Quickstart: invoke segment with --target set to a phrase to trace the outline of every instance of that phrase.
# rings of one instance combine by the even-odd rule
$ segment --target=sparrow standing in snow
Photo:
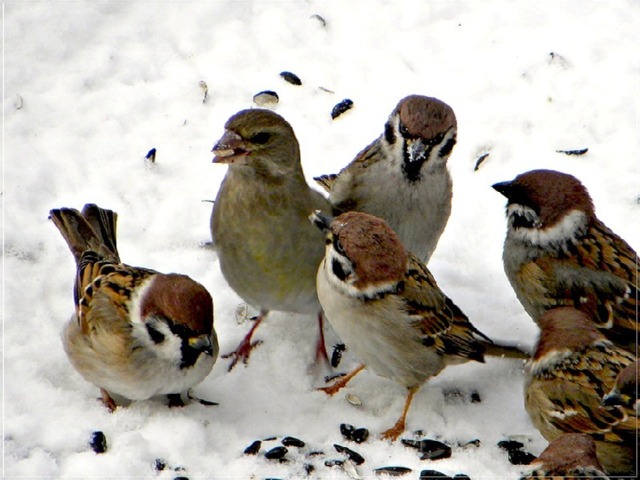
[[[620,406],[629,417],[640,417],[640,401],[638,387],[638,375],[640,371],[640,360],[629,365],[620,372],[612,389],[603,399],[602,404],[605,408]]]
[[[452,182],[446,163],[456,142],[457,124],[455,115],[450,106],[435,98],[416,95],[412,95],[402,99],[391,114],[385,126],[384,133],[358,154],[354,160],[337,174],[320,176],[314,179],[329,192],[334,215],[349,211],[361,211],[383,218],[399,236],[407,250],[415,254],[426,264],[430,258],[445,227],[451,212]]]
[[[250,342],[254,332],[269,310],[317,314],[320,334],[317,347],[317,357],[327,358],[322,329],[323,319],[315,288],[315,275],[324,252],[322,236],[307,220],[308,214],[316,209],[328,209],[329,205],[321,194],[309,188],[303,175],[298,141],[290,124],[273,111],[261,109],[239,111],[226,122],[224,135],[213,147],[214,163],[228,164],[229,168],[220,188],[214,204],[211,220],[212,237],[219,257],[222,272],[229,285],[249,304],[259,309],[260,314],[255,323],[232,356],[231,370],[239,359],[246,363],[252,349],[258,342]]]
[[[495,184],[493,188],[508,198],[507,209],[508,226],[503,255],[505,272],[518,298],[527,312],[536,322],[545,311],[558,306],[572,306],[586,312],[595,325],[614,343],[636,354],[638,327],[637,316],[638,300],[638,257],[633,249],[596,217],[593,203],[585,187],[574,176],[550,170],[534,170],[517,176],[514,180]]]
[[[341,338],[364,364],[323,391],[333,395],[366,366],[381,376],[389,378],[405,386],[409,391],[402,414],[394,426],[382,434],[382,438],[394,440],[404,431],[406,415],[414,394],[425,381],[441,372],[447,366],[472,360],[484,362],[484,354],[522,358],[528,358],[528,354],[514,347],[496,345],[472,325],[462,311],[441,291],[432,275],[416,256],[406,251],[398,237],[384,220],[362,212],[347,212],[332,220],[316,211],[310,218],[325,234],[326,252],[317,274],[318,296],[329,321]]]
[[[636,418],[627,416],[621,408],[602,408],[601,403],[603,396],[610,391],[619,372],[637,360],[631,353],[615,345],[603,335],[585,313],[571,307],[560,307],[548,311],[537,320],[541,330],[532,359],[527,364],[525,371],[525,407],[534,425],[548,441],[552,441],[566,433],[586,433],[595,441],[598,458],[609,474],[624,474],[635,473],[635,454],[637,443]]]
[[[529,465],[535,470],[521,478],[521,480],[549,480],[554,479],[577,480],[581,478],[586,478],[598,480],[610,480],[597,458],[595,444],[592,438],[585,434],[570,434],[563,435],[552,441],[534,462]]]
[[[73,366],[86,380],[100,388],[104,404],[112,411],[117,407],[112,394],[131,400],[141,400],[163,394],[168,395],[172,406],[181,404],[180,395],[201,382],[211,371],[218,354],[218,343],[213,324],[213,301],[204,287],[187,276],[173,273],[163,274],[146,268],[134,267],[121,263],[116,244],[116,213],[87,203],[81,213],[74,209],[65,208],[50,210],[50,217],[67,243],[76,260],[77,267],[74,295],[76,313],[65,327],[62,337],[64,348]]]

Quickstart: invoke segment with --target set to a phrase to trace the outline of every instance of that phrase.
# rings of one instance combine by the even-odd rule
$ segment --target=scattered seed
[[[528,465],[533,462],[537,457],[526,451],[517,450],[515,451],[508,451],[508,459],[511,464],[516,465]]]
[[[353,108],[353,101],[349,99],[344,99],[333,107],[331,114],[332,119],[334,119],[341,115],[352,108]]]
[[[347,373],[336,373],[338,374],[329,375],[324,377],[324,379],[325,383],[329,383],[337,379],[338,378],[344,377],[346,374]]]
[[[406,467],[396,466],[391,466],[387,467],[382,467],[373,470],[377,474],[386,474],[392,476],[401,476],[406,474],[412,472],[412,469]]]
[[[156,148],[151,148],[145,156],[145,158],[148,162],[153,163],[155,163],[156,155]]]
[[[162,459],[156,459],[154,462],[154,469],[159,472],[164,470],[168,467],[167,466],[166,462]]]
[[[343,466],[344,462],[343,460],[331,459],[333,460],[327,460],[324,462],[325,466],[330,467],[335,467],[339,466],[339,467]]]
[[[334,344],[331,360],[331,364],[333,368],[337,368],[339,365],[342,358],[342,354],[346,349],[346,348],[345,344],[340,343],[335,345]]]
[[[189,478],[184,476],[177,476],[179,477],[174,477],[174,479],[172,480],[189,480]]]
[[[478,171],[479,168],[482,163],[488,158],[489,154],[490,153],[484,153],[477,158],[476,163],[474,169],[474,171]]]
[[[254,103],[260,106],[265,107],[272,107],[276,105],[279,101],[279,97],[275,91],[267,90],[258,93],[253,96]]]
[[[273,448],[265,453],[265,457],[268,459],[274,459],[279,460],[281,459],[287,454],[288,450],[286,447],[282,446],[278,446]]]
[[[273,441],[277,440],[277,437],[276,436],[272,436],[270,437],[264,438],[263,441]]]
[[[327,93],[334,94],[335,92],[325,87],[320,86],[319,89],[320,90]]]
[[[346,396],[346,400],[352,405],[357,406],[361,406],[362,404],[362,402],[360,398],[353,394],[347,394]]]
[[[282,438],[281,443],[285,446],[290,446],[300,448],[304,447],[306,445],[305,442],[297,438],[289,436]]]
[[[471,403],[481,403],[481,398],[478,392],[476,391],[472,391],[470,397]]]
[[[455,476],[454,474],[453,480],[471,480],[469,476],[465,474],[456,474]]]
[[[310,16],[310,19],[314,19],[320,22],[321,26],[324,27],[326,26],[326,21],[324,18],[317,14],[314,14]]]
[[[344,465],[343,463],[343,468],[350,478],[358,480],[362,478],[358,473],[356,467],[353,462],[349,460],[345,460]]]
[[[243,453],[247,455],[256,455],[259,451],[261,447],[261,441],[259,440],[255,440],[255,441],[251,443],[248,447],[246,447]]]
[[[308,457],[323,456],[324,456],[325,453],[323,451],[319,451],[319,450],[317,451],[312,451],[307,454]]]
[[[417,449],[421,454],[421,460],[437,460],[451,457],[452,452],[451,447],[441,442],[435,440],[425,439],[417,441],[408,439],[402,439],[401,442],[406,446]]]
[[[284,71],[280,73],[280,75],[284,80],[291,84],[296,85],[302,85],[302,83],[299,77],[291,72],[285,71]]]
[[[524,443],[514,440],[504,440],[498,442],[497,446],[502,449],[506,451],[510,451],[521,450],[524,448]]]
[[[304,469],[306,474],[309,475],[315,471],[315,466],[312,464],[304,464],[303,467]]]
[[[357,465],[360,465],[365,462],[365,459],[358,453],[346,447],[334,443],[334,448],[340,453],[344,453],[347,457]]]
[[[462,448],[473,447],[480,447],[481,445],[481,441],[478,439],[474,439],[460,446],[464,447]]]
[[[586,154],[588,152],[588,148],[582,148],[584,149],[564,150],[556,150],[557,153],[561,153],[572,156],[578,156]]]
[[[108,448],[107,444],[107,440],[105,435],[101,430],[93,432],[89,443],[93,451],[97,454],[102,454],[106,452]]]
[[[248,305],[245,303],[241,303],[236,307],[235,314],[235,318],[238,325],[240,325],[246,321],[248,316]]]
[[[426,480],[437,479],[452,480],[452,477],[449,476],[438,471],[432,470],[424,470],[420,472],[419,480]]]
[[[205,81],[201,80],[199,83],[199,85],[203,93],[203,96],[202,103],[205,103],[207,99],[208,95],[208,87]]]

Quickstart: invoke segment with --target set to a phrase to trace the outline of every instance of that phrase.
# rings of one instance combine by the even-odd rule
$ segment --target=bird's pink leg
[[[329,359],[328,354],[326,348],[323,325],[324,323],[324,316],[322,310],[318,314],[318,327],[319,333],[316,348],[316,354],[315,359],[316,363],[323,361],[327,364],[329,364]]]
[[[394,441],[404,432],[405,426],[406,417],[414,395],[418,388],[414,387],[415,388],[410,388],[406,399],[402,414],[393,427],[381,433],[381,439]]]
[[[231,371],[240,359],[246,366],[252,349],[262,343],[262,340],[258,340],[251,342],[252,337],[255,331],[269,312],[265,310],[262,310],[254,322],[254,324],[237,347],[236,350],[222,356],[222,358],[233,358],[227,370]]]
[[[318,390],[322,391],[331,396],[335,394],[340,390],[347,385],[348,382],[365,368],[365,364],[360,364],[357,368],[348,374],[343,377],[339,378],[336,382],[331,385],[327,387],[319,388]]]

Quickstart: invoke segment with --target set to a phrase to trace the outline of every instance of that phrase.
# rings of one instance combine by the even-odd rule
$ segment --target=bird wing
[[[408,320],[421,338],[423,345],[434,348],[441,354],[464,359],[472,359],[484,362],[484,349],[473,334],[485,337],[472,325],[464,314],[439,288],[432,274],[415,255],[409,254],[408,267],[403,287],[402,301]]]

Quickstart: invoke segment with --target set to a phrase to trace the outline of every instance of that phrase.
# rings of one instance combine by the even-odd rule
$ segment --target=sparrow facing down
[[[411,95],[402,99],[389,116],[382,134],[355,157],[353,161],[337,174],[320,176],[314,179],[330,193],[329,199],[335,215],[348,211],[361,211],[383,218],[399,236],[406,249],[418,256],[421,261],[427,264],[447,223],[451,211],[452,183],[447,166],[447,161],[456,142],[457,124],[455,115],[450,106],[435,98],[416,95]]]
[[[201,382],[211,371],[218,354],[218,343],[213,324],[213,302],[208,292],[203,286],[186,276],[174,273],[164,274],[146,268],[134,267],[121,263],[116,244],[116,213],[87,203],[82,211],[66,208],[50,210],[50,217],[64,238],[75,258],[77,267],[74,290],[75,314],[65,327],[62,337],[64,349],[74,368],[89,382],[100,388],[104,404],[112,411],[117,407],[112,395],[120,396],[130,400],[141,400],[162,394],[168,395],[172,404],[180,404],[180,395]]]
[[[514,347],[496,345],[472,325],[462,311],[441,291],[431,273],[416,256],[406,251],[398,237],[384,220],[362,212],[347,212],[332,220],[316,211],[310,218],[325,233],[326,253],[318,271],[317,280],[318,295],[328,320],[345,343],[363,363],[356,371],[323,390],[332,395],[345,385],[347,381],[366,366],[379,375],[389,378],[405,386],[409,392],[402,415],[393,427],[382,434],[383,438],[394,440],[404,431],[406,414],[414,394],[425,381],[441,372],[445,367],[473,360],[483,362],[485,354],[521,358],[527,358],[528,354]]]
[[[273,111],[261,109],[239,111],[226,122],[224,135],[213,147],[215,163],[229,164],[228,170],[217,195],[211,217],[211,229],[222,272],[229,285],[249,304],[259,309],[261,313],[255,324],[235,351],[228,355],[233,357],[230,370],[240,358],[246,364],[252,348],[259,342],[250,343],[253,333],[269,310],[317,314],[320,334],[317,349],[317,357],[327,358],[322,331],[322,315],[315,288],[315,275],[324,252],[321,234],[308,222],[307,217],[312,210],[329,208],[327,201],[317,192],[310,189],[305,180],[301,165],[298,141],[290,124]]]
[[[514,180],[493,185],[495,189],[507,198],[507,232],[503,253],[505,272],[518,298],[527,312],[536,323],[544,311],[561,306],[571,306],[584,311],[605,336],[618,345],[637,355],[638,259],[635,251],[596,217],[592,200],[582,183],[571,175],[549,170],[534,170],[517,176]]]
[[[548,441],[552,441],[566,433],[582,433],[590,435],[595,442],[598,459],[609,474],[624,474],[635,473],[635,452],[637,444],[636,418],[626,416],[622,408],[602,408],[601,402],[604,395],[611,390],[618,374],[628,365],[635,363],[635,357],[626,350],[615,345],[604,336],[585,313],[571,307],[560,307],[548,311],[537,320],[541,330],[534,353],[525,370],[525,407],[534,425]]]
[[[534,462],[529,465],[535,470],[521,478],[521,480],[552,480],[556,479],[575,480],[586,478],[597,480],[610,480],[597,458],[596,453],[596,446],[592,438],[586,434],[572,433],[562,435],[552,441]]]

